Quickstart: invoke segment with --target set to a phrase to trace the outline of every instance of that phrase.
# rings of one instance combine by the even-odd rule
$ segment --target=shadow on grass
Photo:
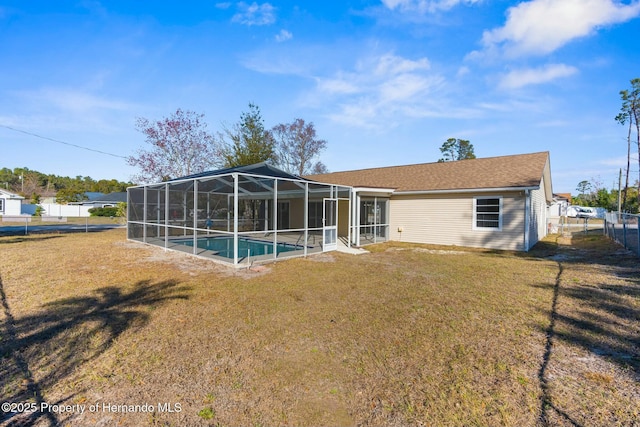
[[[122,225],[114,224],[90,224],[87,226],[84,224],[66,224],[62,225],[33,225],[28,227],[26,235],[24,226],[0,226],[0,237],[19,236],[29,236],[41,234],[57,234],[80,233],[89,233],[102,232],[122,228]]]
[[[45,400],[44,391],[69,376],[81,366],[95,359],[110,348],[115,339],[128,329],[142,327],[149,319],[149,310],[167,301],[188,298],[188,288],[179,285],[178,281],[166,281],[155,283],[140,281],[129,291],[113,286],[100,288],[92,295],[63,299],[46,304],[41,312],[18,318],[13,316],[2,281],[0,276],[0,294],[3,316],[0,326],[2,337],[0,344],[0,389],[2,393],[1,403],[18,403],[35,402],[37,410],[30,413],[0,413],[0,423],[6,422],[7,426],[30,425],[43,421],[52,427],[58,425],[59,421],[54,413],[48,411],[40,412],[41,404],[55,404]]]
[[[8,239],[0,239],[0,245],[5,244],[10,244],[28,242],[48,240],[63,237],[56,234],[56,236],[44,236],[32,237],[28,236],[22,237],[16,237]],[[1,234],[0,237],[4,237]]]
[[[557,306],[560,293],[560,286],[564,269],[561,263],[558,261],[558,273],[554,284],[553,291],[552,308],[551,308],[549,325],[546,331],[546,335],[545,350],[542,363],[538,375],[539,380],[542,393],[540,412],[540,424],[545,427],[552,425],[550,421],[550,412],[553,411],[558,415],[575,427],[581,426],[566,413],[554,405],[551,392],[549,385],[547,372],[550,361],[555,340],[557,334],[556,329],[556,323],[558,320]]]
[[[639,268],[633,257],[620,255],[619,248],[600,241],[603,237],[585,235],[579,238],[575,245],[563,246],[548,241],[539,243],[534,250],[529,253],[529,257],[556,261],[558,268],[558,272],[554,286],[549,325],[545,331],[546,335],[545,351],[539,373],[542,396],[540,412],[540,423],[544,426],[552,425],[550,416],[552,411],[574,427],[581,425],[568,414],[554,405],[549,387],[547,371],[555,343],[561,341],[571,345],[576,345],[597,356],[604,358],[626,370],[632,371],[636,378],[640,378],[640,335],[636,332],[638,328],[625,328],[628,322],[640,322],[640,311],[631,300],[640,296]],[[572,282],[563,278],[566,269],[580,269],[595,264],[604,266],[607,273],[625,280],[627,284],[617,285],[609,283],[588,283]],[[557,309],[559,299],[566,302],[568,307],[574,307],[560,314]]]

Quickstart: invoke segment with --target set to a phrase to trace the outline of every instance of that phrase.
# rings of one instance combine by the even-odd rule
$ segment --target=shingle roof
[[[536,187],[540,185],[549,157],[549,152],[536,153],[437,163],[428,163],[357,170],[307,176],[307,178],[320,182],[360,187],[391,188],[397,192],[414,191],[456,190],[472,189]]]
[[[572,198],[571,193],[554,193],[554,196],[565,199],[569,201],[571,201]]]
[[[23,199],[25,198],[17,194],[10,192],[6,190],[0,189],[0,195],[3,195],[10,198],[11,199]]]
[[[127,202],[127,193],[125,192],[112,192],[114,193],[103,194],[103,195],[92,200],[89,201],[91,202]]]

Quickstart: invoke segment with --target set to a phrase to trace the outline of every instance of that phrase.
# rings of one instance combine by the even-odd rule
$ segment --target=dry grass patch
[[[554,240],[534,256],[501,252],[390,243],[374,246],[371,254],[353,256],[337,253],[275,263],[260,271],[235,271],[198,259],[125,242],[123,229],[100,233],[0,239],[1,260],[0,273],[7,308],[2,319],[2,400],[19,401],[33,396],[47,402],[133,404],[179,403],[180,412],[66,414],[56,419],[72,425],[102,424],[115,425],[530,425],[561,419],[548,408],[560,408],[588,426],[615,419],[630,421],[634,413],[624,409],[638,387],[625,381],[637,366],[632,358],[629,366],[567,338],[578,324],[563,323],[561,316],[577,316],[583,308],[569,290],[558,298],[552,352],[546,352],[559,261],[545,257],[563,250]],[[629,290],[635,284],[612,264],[603,266],[597,284]],[[590,265],[577,262],[563,264],[563,280],[582,285]],[[618,304],[635,311],[638,294],[626,294]],[[621,328],[635,325],[632,311],[621,317]],[[587,407],[594,398],[585,391],[600,392],[598,411]],[[585,358],[585,370],[574,370],[576,357]],[[546,353],[550,359],[541,373]]]

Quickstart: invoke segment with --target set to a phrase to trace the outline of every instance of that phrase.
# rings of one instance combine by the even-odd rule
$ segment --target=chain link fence
[[[604,228],[604,232],[606,236],[620,244],[640,257],[640,234],[638,229],[638,225],[640,221],[640,215],[634,214],[618,214],[614,212],[607,212],[605,215]]]
[[[27,235],[34,232],[83,232],[98,231],[116,228],[120,228],[126,226],[126,219],[117,217],[69,217],[35,216],[24,215],[16,216],[5,216],[0,216],[0,236],[17,235]]]

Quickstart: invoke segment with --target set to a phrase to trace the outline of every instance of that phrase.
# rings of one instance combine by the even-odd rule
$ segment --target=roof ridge
[[[516,154],[496,156],[476,158],[474,159],[465,159],[452,161],[442,162],[428,162],[399,165],[372,167],[359,169],[341,170],[343,171],[330,172],[322,174],[306,175],[307,176],[318,176],[341,173],[361,172],[371,170],[375,170],[397,168],[402,168],[414,166],[420,166],[443,163],[445,164],[449,164],[467,161],[482,160],[488,160],[501,158],[516,157],[535,155],[541,154],[545,154],[549,155],[550,151],[542,151],[538,152]]]

